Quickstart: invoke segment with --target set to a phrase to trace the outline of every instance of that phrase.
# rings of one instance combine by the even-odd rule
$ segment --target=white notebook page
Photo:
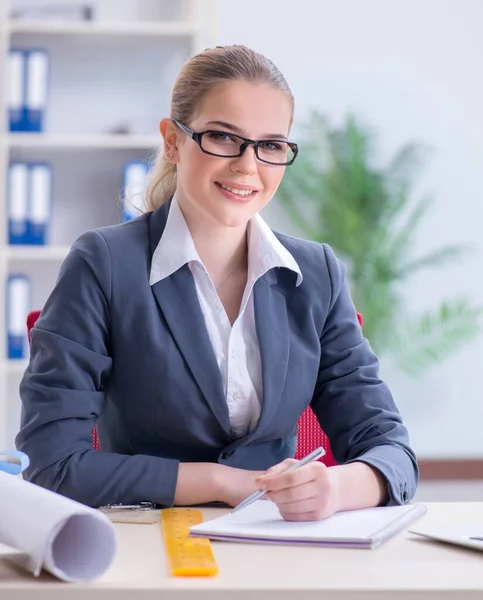
[[[211,537],[217,535],[233,539],[247,539],[321,542],[325,541],[344,542],[370,542],[376,539],[389,529],[398,529],[397,525],[412,522],[424,514],[426,510],[423,504],[412,504],[400,506],[370,508],[338,513],[326,520],[306,522],[288,522],[282,518],[275,504],[266,500],[259,500],[244,509],[192,527],[190,531],[194,534],[205,534]]]

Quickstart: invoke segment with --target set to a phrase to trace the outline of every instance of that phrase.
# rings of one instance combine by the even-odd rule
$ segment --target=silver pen
[[[308,463],[318,459],[325,455],[325,451],[323,447],[320,447],[315,450],[307,455],[303,458],[297,462],[288,467],[284,472],[285,473],[295,470],[303,466]],[[246,498],[240,503],[232,509],[231,513],[233,513],[252,504],[255,501],[264,497],[268,493],[264,490],[257,490],[250,495]]]
[[[127,511],[132,510],[143,511],[152,510],[155,505],[151,502],[140,502],[139,504],[135,504],[129,505],[120,503],[118,504],[108,504],[103,506],[97,507],[102,510]]]

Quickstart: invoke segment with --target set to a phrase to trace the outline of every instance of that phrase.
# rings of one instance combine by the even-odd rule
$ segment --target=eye
[[[234,143],[238,140],[232,135],[228,133],[224,132],[210,131],[206,133],[206,137],[212,142],[219,143]]]
[[[287,145],[284,143],[280,143],[273,141],[265,141],[260,143],[260,147],[263,149],[261,150],[280,152],[285,150]]]

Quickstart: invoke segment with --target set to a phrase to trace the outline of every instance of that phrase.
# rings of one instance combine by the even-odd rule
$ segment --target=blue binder
[[[9,359],[22,359],[26,357],[28,352],[28,341],[26,323],[27,316],[30,309],[31,299],[31,285],[28,276],[17,274],[12,274],[8,276],[7,287],[7,300],[6,304],[7,310],[6,318],[7,326],[7,355]]]
[[[9,53],[7,61],[7,102],[9,117],[9,131],[25,131],[26,127],[26,112],[25,108],[26,102],[26,56],[25,52],[19,49],[12,49]]]
[[[149,172],[149,164],[143,161],[130,161],[124,164],[124,172],[123,176],[124,180],[122,199],[122,220],[127,221],[140,216],[144,211],[144,206],[146,183],[147,176]]]
[[[43,245],[47,244],[52,210],[52,169],[50,165],[46,163],[30,163],[29,168],[29,191],[27,221],[27,228],[26,243],[34,245]]]
[[[8,238],[9,244],[23,244],[28,243],[27,218],[28,210],[29,184],[29,168],[27,163],[21,162],[13,162],[9,165],[8,188]]]
[[[38,49],[27,51],[26,64],[26,113],[25,118],[26,130],[32,132],[40,132],[44,131],[45,111],[47,103],[49,72],[49,58],[48,54],[45,50]]]

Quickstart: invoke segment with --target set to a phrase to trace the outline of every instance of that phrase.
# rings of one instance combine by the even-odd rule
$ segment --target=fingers
[[[310,481],[310,482],[300,485],[292,487],[284,488],[280,490],[271,490],[267,492],[267,497],[278,505],[288,503],[300,502],[307,499],[312,498],[317,495],[318,487],[315,481]]]
[[[325,476],[326,466],[318,462],[308,464],[295,470],[288,472],[284,472],[288,465],[283,468],[283,465],[288,461],[284,461],[275,467],[282,467],[275,472],[268,473],[258,478],[256,482],[260,489],[271,491],[278,491],[283,489],[296,487],[317,480],[322,480]]]
[[[266,470],[264,474],[263,474],[255,480],[256,482],[269,476],[280,474],[293,464],[299,462],[294,459],[286,459],[283,461],[273,466]]]
[[[266,490],[268,498],[276,504],[282,517],[288,521],[315,521],[329,517],[337,511],[337,484],[336,479],[331,472],[324,464],[317,462],[310,463],[286,473],[287,467],[297,461],[288,460],[271,468],[263,475],[257,478],[256,483],[259,488]]]
[[[321,494],[316,490],[314,495],[303,499],[299,499],[291,501],[283,502],[277,500],[276,504],[282,517],[286,520],[293,521],[306,521],[323,519],[334,514],[335,508],[330,494]]]
[[[290,512],[284,511],[279,509],[281,515],[284,520],[289,521],[319,521],[328,517],[332,515],[332,513],[325,514],[319,509],[313,509],[302,513],[298,512]]]

